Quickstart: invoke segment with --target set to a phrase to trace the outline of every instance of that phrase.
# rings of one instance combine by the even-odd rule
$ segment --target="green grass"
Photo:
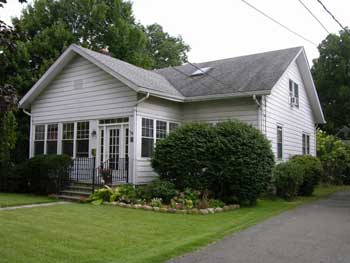
[[[243,229],[253,225],[267,218],[302,204],[328,195],[336,191],[350,188],[333,186],[318,188],[314,196],[309,198],[300,198],[292,202],[286,202],[278,199],[272,200],[259,200],[257,207],[243,208],[230,212],[208,215],[186,215],[158,213],[146,211],[106,206],[95,206],[87,204],[73,204],[9,211],[0,211],[0,258],[2,263],[9,262],[21,263],[62,262],[162,262],[170,258],[193,250],[216,240],[226,235]]]
[[[24,194],[4,193],[0,192],[0,207],[4,207],[15,206],[31,204],[44,203],[57,201],[55,199],[44,196],[39,196],[28,194]]]

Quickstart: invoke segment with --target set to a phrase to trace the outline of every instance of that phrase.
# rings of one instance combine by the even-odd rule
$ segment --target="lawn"
[[[4,193],[0,192],[0,207],[5,207],[23,205],[38,203],[42,203],[53,202],[57,200],[55,199],[44,196],[39,196],[28,194],[22,194]]]
[[[240,209],[223,213],[207,215],[187,215],[158,213],[146,211],[106,206],[95,206],[87,204],[73,204],[9,211],[0,211],[0,258],[2,263],[9,262],[24,263],[56,262],[162,262],[170,258],[195,249],[214,241],[226,235],[243,229],[253,225],[267,218],[304,203],[318,199],[336,191],[345,189],[345,187],[332,187],[318,188],[315,196],[308,198],[300,198],[293,202],[287,202],[280,200],[260,200],[256,207]]]

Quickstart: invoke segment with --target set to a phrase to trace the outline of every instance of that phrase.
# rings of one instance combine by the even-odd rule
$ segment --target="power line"
[[[279,22],[275,19],[270,16],[257,8],[251,4],[244,0],[240,0],[244,3],[258,12],[267,18],[285,29],[291,33],[308,42],[317,47],[317,44],[310,40],[293,30],[283,24]]]
[[[335,17],[327,8],[322,2],[321,0],[317,0],[328,14],[334,19],[332,20],[335,20],[338,24],[345,32],[350,33]]]
[[[298,0],[303,6],[314,18],[323,28],[329,35],[330,33],[324,25],[312,12],[304,3],[302,0]]]

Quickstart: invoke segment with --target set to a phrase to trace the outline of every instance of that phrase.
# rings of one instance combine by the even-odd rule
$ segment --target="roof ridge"
[[[305,48],[302,46],[294,46],[296,47],[285,48],[276,50],[272,50],[268,51],[255,53],[244,55],[237,56],[228,58],[219,59],[201,62],[195,62],[191,64],[194,64],[200,65],[203,64],[212,63],[222,61],[228,61],[234,59],[252,56],[260,55],[277,52],[290,50],[295,49],[300,49]],[[181,65],[175,66],[170,66],[157,69],[152,70],[154,71],[159,71],[170,68],[179,68],[187,65],[190,63],[186,63]]]

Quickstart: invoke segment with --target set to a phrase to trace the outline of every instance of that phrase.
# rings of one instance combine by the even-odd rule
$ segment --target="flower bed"
[[[229,205],[218,199],[208,198],[208,192],[203,192],[187,188],[182,191],[176,190],[172,183],[163,181],[154,181],[148,185],[136,187],[130,184],[126,184],[114,187],[105,186],[105,187],[95,191],[90,197],[88,201],[95,205],[106,204],[115,206],[161,212],[184,214],[211,214],[236,209],[240,207],[239,204]]]
[[[136,204],[129,204],[122,202],[114,201],[116,202],[104,202],[104,204],[109,205],[121,207],[137,209],[141,209],[149,211],[161,212],[166,213],[187,214],[201,214],[203,215],[208,214],[221,213],[219,212],[229,211],[240,208],[240,205],[237,204],[233,205],[226,205],[222,207],[211,208],[199,209],[195,208],[189,209],[179,209],[173,208],[170,206],[163,206],[159,207],[155,206]]]

